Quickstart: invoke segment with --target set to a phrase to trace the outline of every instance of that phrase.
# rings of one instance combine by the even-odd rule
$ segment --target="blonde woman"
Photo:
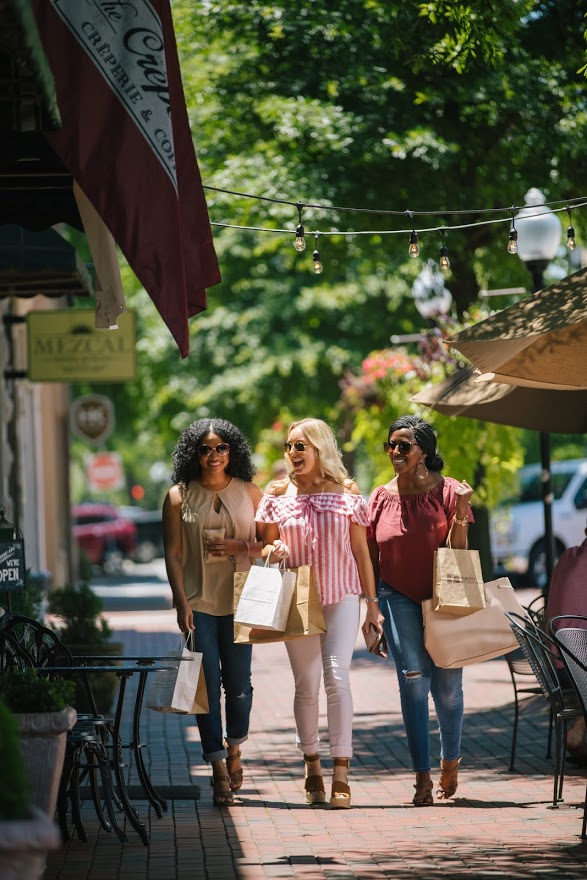
[[[286,642],[295,684],[294,713],[297,731],[297,744],[304,756],[306,804],[312,805],[326,802],[319,752],[319,693],[322,674],[325,682],[330,755],[335,760],[330,805],[334,808],[348,808],[351,804],[348,771],[352,750],[352,730],[353,708],[349,677],[350,666],[359,624],[361,592],[366,595],[367,619],[381,632],[383,619],[377,604],[375,582],[366,538],[367,514],[366,504],[344,467],[333,431],[320,419],[308,418],[290,424],[284,449],[290,477],[269,484],[256,512],[259,533],[265,545],[263,553],[277,559],[287,558],[289,566],[312,564],[323,608],[327,633]]]

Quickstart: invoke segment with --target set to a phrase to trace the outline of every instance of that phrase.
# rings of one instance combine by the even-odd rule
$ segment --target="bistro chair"
[[[530,620],[512,612],[506,612],[514,633],[523,653],[532,669],[549,704],[555,733],[555,757],[553,799],[553,809],[562,798],[566,756],[565,742],[568,722],[582,716],[582,711],[576,706],[576,694],[562,689],[556,669],[556,661],[561,657],[553,639],[545,633]]]
[[[514,772],[515,766],[519,721],[521,706],[520,697],[534,695],[539,695],[543,693],[543,689],[538,682],[534,671],[524,652],[520,648],[505,655],[514,691],[514,717],[510,755],[509,771]],[[524,608],[530,618],[536,625],[540,626],[540,622],[543,618],[545,601],[542,593]],[[551,758],[552,743],[553,717],[551,713],[549,721],[549,728],[546,758]]]
[[[115,809],[122,809],[112,783],[112,761],[110,756],[113,721],[97,713],[95,701],[87,674],[81,671],[83,681],[93,712],[79,715],[75,725],[68,734],[65,757],[57,804],[58,821],[63,838],[68,841],[72,836],[67,817],[70,811],[72,824],[79,840],[88,841],[81,815],[80,785],[84,779],[88,778],[93,801],[100,824],[107,831],[114,830],[121,842],[128,840],[116,819]],[[48,674],[53,667],[65,667],[78,668],[71,653],[54,632],[32,618],[17,613],[9,612],[0,617],[0,644],[16,646],[24,663]],[[102,804],[102,798],[108,815],[107,819]]]
[[[575,687],[579,696],[581,711],[587,724],[587,617],[580,615],[561,615],[551,618],[548,622],[548,629],[559,650],[569,676]],[[581,834],[582,839],[587,837],[587,789],[583,806],[583,818]]]

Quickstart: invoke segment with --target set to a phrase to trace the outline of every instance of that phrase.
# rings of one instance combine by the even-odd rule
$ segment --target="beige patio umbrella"
[[[448,340],[449,344],[459,350],[483,373],[494,373],[497,382],[519,386],[558,389],[587,389],[587,268],[584,268],[465,330]]]
[[[546,432],[567,433],[587,433],[587,390],[563,391],[540,387],[526,387],[487,381],[487,374],[481,376],[472,368],[463,368],[439,383],[428,387],[411,397],[411,401],[429,407],[445,415],[457,415],[517,427]]]
[[[540,431],[542,468],[545,474],[550,474],[550,451],[547,433],[587,433],[587,390],[558,390],[551,387],[526,387],[484,380],[488,378],[487,373],[481,376],[472,368],[464,368],[437,384],[429,387],[411,397],[412,402],[427,406],[446,415],[455,415]],[[546,581],[545,588],[547,592],[554,563],[554,552],[552,518],[552,500],[549,476],[543,483],[544,531]]]

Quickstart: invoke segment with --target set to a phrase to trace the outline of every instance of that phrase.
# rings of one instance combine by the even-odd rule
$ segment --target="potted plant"
[[[0,676],[0,698],[13,714],[20,733],[21,752],[29,779],[30,803],[51,817],[55,812],[59,786],[64,760],[67,734],[76,722],[77,714],[71,705],[74,700],[75,688],[74,682],[61,679],[49,679],[35,669],[7,669]]]
[[[103,604],[102,599],[93,592],[88,583],[79,586],[67,585],[61,588],[50,590],[48,598],[48,609],[50,614],[60,620],[61,624],[56,629],[57,635],[74,656],[120,656],[124,648],[121,643],[111,641],[112,631],[102,614]],[[117,687],[116,675],[108,673],[93,674],[89,673],[88,677],[98,711],[104,715],[110,710]],[[92,711],[83,681],[78,678],[75,705],[79,712],[88,712]],[[101,660],[95,665],[114,665],[115,661]]]
[[[60,847],[61,839],[58,829],[46,813],[30,803],[30,782],[21,749],[17,719],[1,699],[0,701],[0,762],[2,783],[0,787],[0,877],[4,880],[39,880],[44,872],[47,852]]]

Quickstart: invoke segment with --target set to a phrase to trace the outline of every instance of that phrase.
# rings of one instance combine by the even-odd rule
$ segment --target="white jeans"
[[[358,595],[346,595],[342,601],[323,607],[327,633],[289,641],[286,645],[294,677],[295,686],[294,713],[297,730],[297,746],[307,755],[316,753],[319,745],[319,692],[323,671],[327,703],[327,717],[331,757],[352,757],[352,733],[353,707],[349,671],[359,625],[360,607]]]

